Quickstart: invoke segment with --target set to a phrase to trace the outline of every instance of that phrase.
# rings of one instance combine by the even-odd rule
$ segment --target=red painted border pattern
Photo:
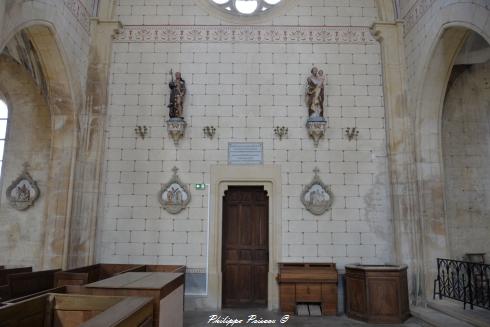
[[[180,26],[160,25],[145,26],[139,25],[125,25],[114,38],[114,42],[145,42],[168,43],[207,42],[219,43],[224,42],[251,43],[331,43],[366,44],[377,43],[371,34],[368,27],[332,27],[328,26],[314,27],[266,26],[210,26],[204,25],[194,26],[184,25]]]

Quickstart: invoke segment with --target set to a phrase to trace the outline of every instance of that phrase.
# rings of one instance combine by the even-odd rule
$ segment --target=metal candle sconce
[[[138,124],[134,130],[137,135],[143,139],[144,139],[148,132],[148,130],[147,126],[139,126]]]
[[[276,126],[274,129],[274,133],[282,140],[282,138],[288,134],[288,128],[284,126],[278,127],[280,126]]]
[[[203,128],[203,132],[205,136],[206,137],[210,137],[208,138],[213,139],[214,136],[216,132],[216,128],[213,126],[206,126]]]
[[[349,142],[350,141],[355,137],[357,139],[358,134],[359,136],[359,130],[356,129],[356,127],[352,127],[354,128],[346,128],[346,134],[348,138]]]

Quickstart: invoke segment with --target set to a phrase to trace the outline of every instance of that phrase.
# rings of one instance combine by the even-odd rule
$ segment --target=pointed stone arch
[[[46,198],[46,206],[43,216],[43,226],[50,227],[44,229],[43,234],[42,249],[40,255],[40,268],[62,267],[66,265],[67,244],[71,213],[71,204],[73,184],[74,158],[77,134],[76,122],[78,109],[81,105],[82,101],[80,83],[72,76],[70,68],[54,25],[44,21],[32,21],[15,28],[11,34],[10,38],[22,31],[26,34],[36,51],[47,86],[46,102],[49,109],[51,126],[51,133],[48,181],[46,189],[41,191]],[[9,39],[0,48],[3,50]],[[15,74],[12,78],[16,78]]]
[[[417,182],[420,218],[417,228],[420,232],[421,256],[418,260],[420,264],[420,274],[421,278],[419,291],[423,294],[430,294],[436,273],[435,259],[439,257],[448,257],[449,251],[444,195],[444,178],[442,148],[442,117],[444,101],[449,80],[454,62],[460,50],[471,31],[478,33],[488,42],[490,38],[490,24],[485,25],[485,21],[473,19],[475,11],[480,10],[475,6],[466,10],[454,10],[462,5],[457,5],[445,7],[440,16],[448,22],[440,25],[440,28],[433,33],[430,38],[431,44],[428,58],[421,68],[423,77],[416,94],[418,95],[415,104],[415,149],[417,173]]]

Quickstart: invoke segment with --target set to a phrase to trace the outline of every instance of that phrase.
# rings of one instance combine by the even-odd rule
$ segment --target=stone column
[[[121,27],[119,22],[94,17],[91,21],[91,40],[86,88],[86,102],[83,111],[78,114],[78,139],[72,216],[70,226],[68,255],[63,267],[73,267],[91,264],[95,262],[95,249],[97,218],[100,197],[102,193],[101,172],[104,153],[105,125],[107,112],[108,96],[107,92],[112,48],[112,37],[116,30]],[[108,6],[108,10],[113,7]]]
[[[415,159],[413,120],[407,106],[405,85],[406,79],[405,69],[403,33],[403,23],[394,21],[375,22],[372,27],[372,32],[381,45],[386,125],[387,137],[387,148],[391,187],[391,199],[394,231],[395,257],[398,263],[408,264],[409,270],[408,282],[412,303],[416,303],[418,297],[423,289],[422,243],[417,193],[417,181]]]

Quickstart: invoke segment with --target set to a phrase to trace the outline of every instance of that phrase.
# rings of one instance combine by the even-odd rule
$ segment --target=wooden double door
[[[222,272],[222,307],[260,307],[267,306],[268,286],[269,246],[268,213],[268,198],[267,193],[262,187],[240,186],[230,186],[223,199]]]

